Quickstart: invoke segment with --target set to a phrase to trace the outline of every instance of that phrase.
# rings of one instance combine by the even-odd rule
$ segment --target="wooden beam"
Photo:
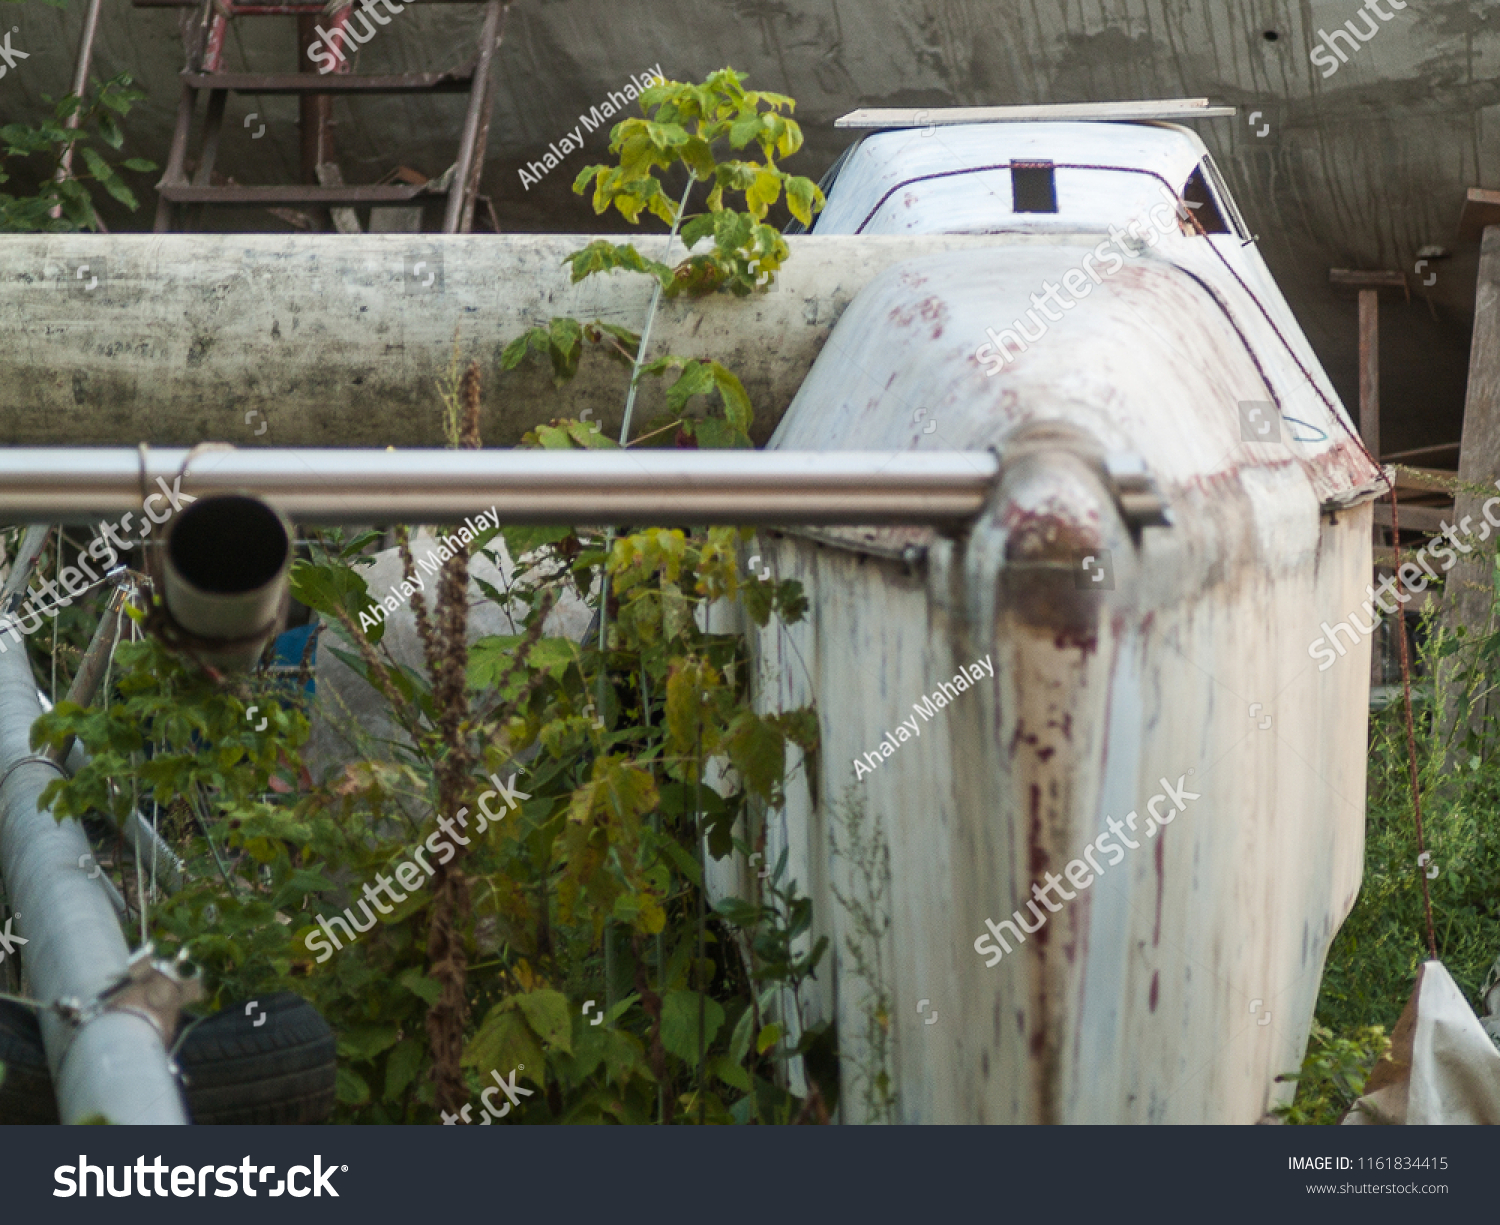
[[[1476,188],[1469,188],[1460,220],[1459,233],[1462,239],[1473,241],[1482,239],[1485,229],[1492,225],[1500,225],[1500,192]]]
[[[1400,506],[1399,513],[1402,534],[1409,532],[1436,533],[1442,530],[1442,523],[1453,523],[1454,509],[1450,507],[1434,507],[1418,506],[1404,503]],[[1373,508],[1373,523],[1377,526],[1390,527],[1392,523],[1391,508],[1389,502],[1377,502]]]
[[[1454,495],[1458,475],[1456,471],[1398,466],[1396,470],[1396,483],[1398,490],[1420,492],[1431,492],[1445,494],[1450,497]]]
[[[1384,270],[1373,271],[1340,269],[1330,269],[1330,282],[1335,285],[1361,289],[1397,288],[1403,290],[1409,299],[1409,290],[1404,272]]]
[[[1489,225],[1484,230],[1476,287],[1474,320],[1458,476],[1467,485],[1490,486],[1500,475],[1500,225]],[[1466,627],[1470,633],[1479,633],[1488,622],[1492,596],[1492,553],[1487,547],[1459,560],[1450,587],[1452,594],[1447,603],[1450,628]],[[1480,522],[1483,498],[1462,492],[1456,495],[1455,515]]]
[[[1388,270],[1364,270],[1330,269],[1330,282],[1336,286],[1358,289],[1359,316],[1359,384],[1360,392],[1359,415],[1360,434],[1366,448],[1373,457],[1380,459],[1379,396],[1379,290],[1383,288],[1400,288],[1409,302],[1410,294],[1403,272]]]
[[[1388,461],[1400,463],[1432,458],[1441,455],[1452,455],[1456,461],[1460,448],[1460,442],[1454,442],[1421,447],[1387,454],[1384,458]]]

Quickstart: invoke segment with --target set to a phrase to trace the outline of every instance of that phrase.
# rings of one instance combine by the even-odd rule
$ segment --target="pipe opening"
[[[180,512],[174,521],[167,548],[170,563],[187,583],[204,592],[223,595],[240,595],[255,591],[276,578],[287,563],[291,545],[284,522],[269,506],[255,498],[232,494],[201,498]]]

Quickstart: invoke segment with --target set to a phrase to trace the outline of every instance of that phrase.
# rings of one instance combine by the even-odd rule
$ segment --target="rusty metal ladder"
[[[362,76],[349,71],[349,55],[360,43],[348,30],[352,5],[330,13],[322,3],[277,3],[272,0],[133,0],[136,7],[198,7],[204,13],[189,44],[188,65],[182,74],[182,92],[167,166],[159,185],[155,232],[184,228],[182,211],[203,206],[298,207],[309,209],[350,209],[363,206],[420,205],[427,197],[447,196],[442,233],[457,233],[471,230],[493,105],[494,87],[492,69],[510,0],[423,0],[427,3],[485,3],[477,52],[463,66],[444,72]],[[449,172],[430,182],[345,186],[339,181],[332,153],[331,103],[334,96],[467,92],[468,102],[455,161]],[[256,186],[212,182],[228,94],[299,96],[303,184]],[[226,36],[232,17],[297,16],[299,46],[311,49],[321,39],[327,46],[326,59],[338,59],[333,71],[317,72],[305,64],[300,72],[276,74],[226,72],[223,65]],[[199,95],[208,94],[196,168],[190,182],[185,171]],[[369,0],[363,0],[365,29],[372,32]]]

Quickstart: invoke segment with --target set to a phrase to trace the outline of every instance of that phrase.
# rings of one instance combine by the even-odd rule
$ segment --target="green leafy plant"
[[[862,982],[866,990],[860,1005],[865,1019],[850,1056],[855,1071],[850,1089],[859,1087],[865,1120],[895,1122],[896,1099],[890,1070],[892,1005],[884,963],[885,940],[890,928],[889,894],[890,876],[889,847],[882,824],[871,819],[860,803],[850,800],[835,810],[837,826],[830,831],[831,850],[844,869],[844,884],[832,883],[832,893],[847,917],[845,944],[851,980]]]
[[[1492,817],[1500,803],[1500,761],[1493,696],[1500,669],[1500,583],[1493,585],[1489,626],[1477,634],[1443,624],[1434,606],[1421,620],[1412,670],[1417,761],[1427,852],[1438,871],[1426,883],[1430,893],[1439,957],[1478,1011],[1483,1012],[1483,987],[1500,945],[1500,831]],[[1298,1086],[1288,1122],[1334,1122],[1347,1106],[1356,1068],[1368,1070],[1377,1035],[1393,1030],[1413,987],[1418,968],[1429,956],[1412,800],[1405,725],[1399,702],[1372,714],[1368,763],[1364,868],[1359,897],[1330,948],[1320,990],[1313,1041]],[[1496,581],[1494,545],[1484,551]]]
[[[49,790],[58,816],[155,804],[190,864],[187,888],[149,903],[153,937],[166,953],[185,945],[205,968],[213,1007],[273,989],[294,989],[315,1002],[339,1034],[338,1117],[345,1122],[431,1122],[456,1116],[498,1074],[533,1085],[511,1117],[531,1122],[824,1121],[839,1098],[832,1028],[807,1022],[801,995],[827,949],[811,937],[811,906],[784,869],[709,907],[704,881],[708,860],[764,848],[764,812],[783,803],[789,763],[816,757],[819,725],[810,709],[761,715],[750,702],[750,649],[740,633],[709,631],[708,608],[738,605],[756,625],[800,619],[807,607],[799,585],[740,575],[749,530],[636,528],[620,534],[567,528],[510,527],[439,534],[440,571],[426,601],[412,601],[423,666],[394,655],[362,571],[374,534],[313,533],[292,572],[293,593],[321,618],[322,646],[377,692],[398,732],[316,781],[301,763],[310,712],[300,691],[257,678],[220,678],[151,639],[120,648],[111,698],[90,709],[63,703],[33,728],[37,746],[75,734],[94,755],[89,766]],[[651,372],[678,371],[668,407],[679,413],[693,395],[718,394],[725,417],[680,427],[710,446],[743,440],[751,417],[741,383],[716,362],[667,356]],[[334,952],[322,931],[446,829],[471,832],[367,929]],[[539,353],[566,379],[584,339],[596,339],[633,365],[638,336],[620,328],[553,320],[507,349],[508,364]],[[479,447],[479,367],[459,372],[458,349],[440,391],[449,446]],[[548,628],[559,598],[594,599],[604,590],[607,633],[578,642]],[[510,610],[517,632],[467,640],[470,586]],[[538,425],[523,446],[609,446],[586,421]],[[515,802],[479,830],[471,818],[504,777]],[[411,536],[396,529],[406,578],[417,574]],[[253,732],[243,716],[251,703],[273,712],[265,729]],[[497,588],[470,562],[483,555],[505,576]],[[787,1068],[799,1059],[811,1088],[799,1097]],[[768,128],[785,149],[792,130],[780,118]]]
[[[691,255],[674,269],[641,256],[633,246],[597,240],[571,256],[574,282],[598,272],[620,268],[655,275],[668,294],[703,294],[724,288],[740,296],[768,287],[789,252],[783,236],[765,220],[769,211],[784,196],[789,212],[806,226],[825,200],[811,179],[787,174],[776,162],[797,152],[804,143],[800,127],[788,116],[796,104],[784,95],[745,90],[745,75],[726,68],[710,75],[702,84],[663,82],[646,89],[639,98],[646,117],[626,119],[613,128],[610,151],[619,157],[617,166],[593,165],[579,173],[573,188],[580,193],[593,184],[593,207],[598,214],[612,207],[634,225],[645,210],[670,225],[678,221],[676,205],[661,183],[658,173],[684,166],[696,181],[711,183],[704,214],[682,222],[682,240],[691,249],[703,240],[712,239],[711,250]],[[760,153],[720,160],[716,147],[735,153]],[[744,202],[741,210],[730,207],[728,201],[738,194]]]
[[[824,952],[799,947],[811,921],[807,901],[778,878],[761,899],[707,910],[702,894],[704,856],[728,854],[752,806],[781,803],[788,745],[814,751],[817,731],[810,711],[760,716],[748,704],[749,660],[741,638],[700,629],[707,604],[739,599],[756,620],[799,617],[806,605],[796,584],[739,577],[741,532],[723,527],[698,535],[658,528],[625,535],[605,550],[598,534],[506,528],[511,554],[524,558],[508,594],[526,607],[522,634],[478,639],[454,674],[466,591],[448,582],[425,630],[436,647],[425,672],[403,666],[357,624],[371,600],[355,560],[363,543],[330,536],[296,567],[295,591],[326,618],[326,645],[369,680],[411,734],[386,757],[352,762],[318,786],[299,764],[308,724],[298,696],[256,678],[221,679],[151,638],[119,647],[112,701],[90,709],[63,702],[33,729],[39,748],[76,734],[93,756],[72,780],[57,780],[46,797],[59,817],[106,810],[121,818],[137,803],[187,815],[178,832],[191,867],[187,888],[150,906],[154,940],[167,952],[186,944],[205,969],[213,1006],[287,987],[313,999],[339,1033],[339,1117],[356,1122],[430,1121],[477,1095],[490,1071],[519,1074],[542,1092],[516,1112],[529,1121],[795,1120],[806,1107],[780,1084],[775,1065],[814,1049],[823,1031],[798,1031],[796,995]],[[435,876],[330,959],[314,958],[306,937],[463,810],[472,812],[487,777],[527,761],[524,802],[467,847],[447,901]],[[617,597],[605,649],[543,633],[559,584],[588,585],[594,566],[606,566]],[[609,1026],[592,1027],[578,1005],[584,999],[608,999]],[[439,1080],[443,1043],[457,1036],[454,1084]],[[493,537],[453,544],[454,558],[494,546]],[[438,1035],[430,1032],[445,994],[459,994]],[[253,702],[269,715],[260,732],[244,716]]]
[[[1274,1108],[1272,1113],[1288,1124],[1332,1125],[1338,1123],[1364,1091],[1364,1085],[1376,1063],[1389,1049],[1390,1039],[1382,1026],[1358,1026],[1344,1036],[1337,1036],[1325,1027],[1314,1022],[1300,1073],[1281,1075],[1277,1080],[1297,1082],[1297,1094],[1291,1105]]]
[[[776,162],[801,148],[801,129],[788,115],[795,103],[782,95],[744,90],[744,75],[727,68],[711,74],[703,84],[663,82],[644,91],[640,100],[647,117],[626,119],[613,128],[610,148],[619,164],[590,166],[579,175],[573,189],[582,194],[592,183],[595,212],[615,208],[634,225],[646,211],[680,231],[690,254],[674,268],[644,256],[632,245],[597,239],[567,258],[573,282],[619,270],[653,276],[667,296],[701,296],[721,290],[743,297],[769,288],[790,251],[779,230],[767,220],[770,209],[783,199],[792,215],[807,225],[825,201],[813,181],[786,173]],[[627,443],[632,446],[675,429],[674,445],[719,448],[749,447],[753,407],[740,379],[718,361],[669,354],[641,361],[641,336],[617,325],[559,317],[532,328],[509,343],[501,356],[502,369],[517,369],[530,355],[548,360],[559,388],[576,374],[585,343],[601,346],[607,355],[633,368],[632,382],[678,372],[666,395],[666,415],[647,423],[644,435]],[[527,438],[549,448],[601,448],[613,445],[594,424],[557,419]],[[659,174],[684,169],[693,183],[711,183],[704,213],[685,218],[662,185]],[[691,414],[688,406],[697,396],[717,397],[723,416]],[[719,155],[758,151],[760,159]],[[743,209],[731,207],[734,196],[742,197]]]
[[[37,186],[35,194],[18,196],[0,192],[0,232],[65,232],[100,228],[89,184],[95,184],[131,211],[138,207],[137,200],[116,169],[94,145],[95,140],[117,151],[124,143],[118,120],[147,95],[132,86],[131,75],[122,73],[94,87],[85,97],[71,94],[54,104],[53,114],[34,127],[16,122],[0,126],[0,185],[12,181],[15,159],[26,159]],[[157,167],[146,159],[132,158],[119,162],[119,168],[149,173]],[[74,162],[69,172],[59,179],[58,173],[70,151]]]

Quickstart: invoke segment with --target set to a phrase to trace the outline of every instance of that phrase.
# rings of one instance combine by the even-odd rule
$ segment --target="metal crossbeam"
[[[9,448],[0,450],[0,523],[88,523],[141,511],[143,500],[167,517],[169,490],[197,496],[231,492],[257,494],[292,520],[313,523],[459,523],[493,507],[501,523],[579,525],[617,523],[787,525],[961,524],[979,514],[998,475],[999,461],[991,452],[896,452],[428,450],[230,449],[192,452],[182,449],[80,448]]]

